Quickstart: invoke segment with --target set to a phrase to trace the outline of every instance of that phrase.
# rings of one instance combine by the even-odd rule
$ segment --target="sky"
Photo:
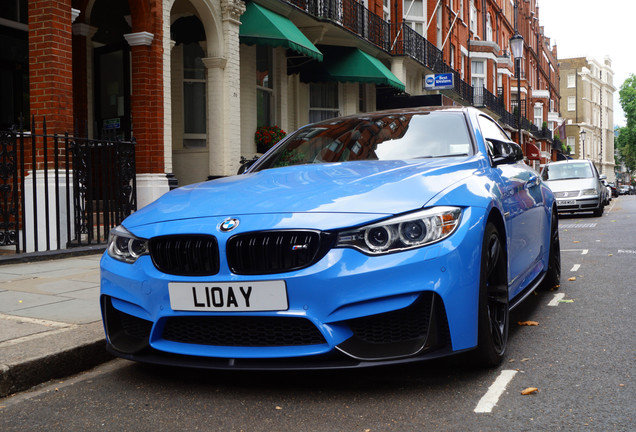
[[[614,85],[616,89],[614,96],[614,125],[625,126],[625,118],[619,102],[619,88],[631,73],[636,74],[636,48],[633,35],[636,28],[636,1],[629,0],[537,0],[539,7],[539,22],[544,28],[545,35],[551,39],[551,44],[556,44],[558,58],[591,57],[602,63],[606,55],[610,57],[614,74]]]

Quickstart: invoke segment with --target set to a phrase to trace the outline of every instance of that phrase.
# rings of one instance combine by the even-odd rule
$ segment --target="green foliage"
[[[630,174],[636,170],[636,76],[633,74],[630,75],[621,86],[619,93],[620,102],[626,117],[626,126],[618,129],[618,135],[615,141],[615,146],[619,151],[618,162],[624,164]]]
[[[630,128],[626,126],[619,129],[615,142],[615,146],[619,151],[618,162],[624,164],[629,173],[636,171],[636,128]]]

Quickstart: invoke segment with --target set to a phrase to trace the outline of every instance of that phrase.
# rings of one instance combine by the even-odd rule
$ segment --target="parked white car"
[[[605,204],[609,200],[607,188],[601,182],[606,176],[600,175],[592,162],[588,160],[569,160],[548,163],[544,168],[541,175],[544,181],[555,194],[559,213],[578,212],[593,212],[595,216],[602,216]]]

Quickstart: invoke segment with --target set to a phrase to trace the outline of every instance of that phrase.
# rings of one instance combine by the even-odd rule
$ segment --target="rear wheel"
[[[509,324],[509,312],[507,274],[506,256],[499,232],[492,223],[487,223],[482,246],[478,320],[478,346],[472,359],[481,367],[491,367],[499,365],[502,361],[506,352]]]
[[[556,211],[553,211],[551,222],[550,245],[550,249],[548,261],[548,269],[539,289],[545,290],[549,290],[558,288],[560,283],[561,268],[560,249],[560,245],[558,225],[558,215]]]

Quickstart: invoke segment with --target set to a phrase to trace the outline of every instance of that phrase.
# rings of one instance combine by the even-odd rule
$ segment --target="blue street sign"
[[[426,90],[437,90],[454,89],[454,73],[444,73],[442,74],[431,74],[425,76],[425,86],[424,86]]]

